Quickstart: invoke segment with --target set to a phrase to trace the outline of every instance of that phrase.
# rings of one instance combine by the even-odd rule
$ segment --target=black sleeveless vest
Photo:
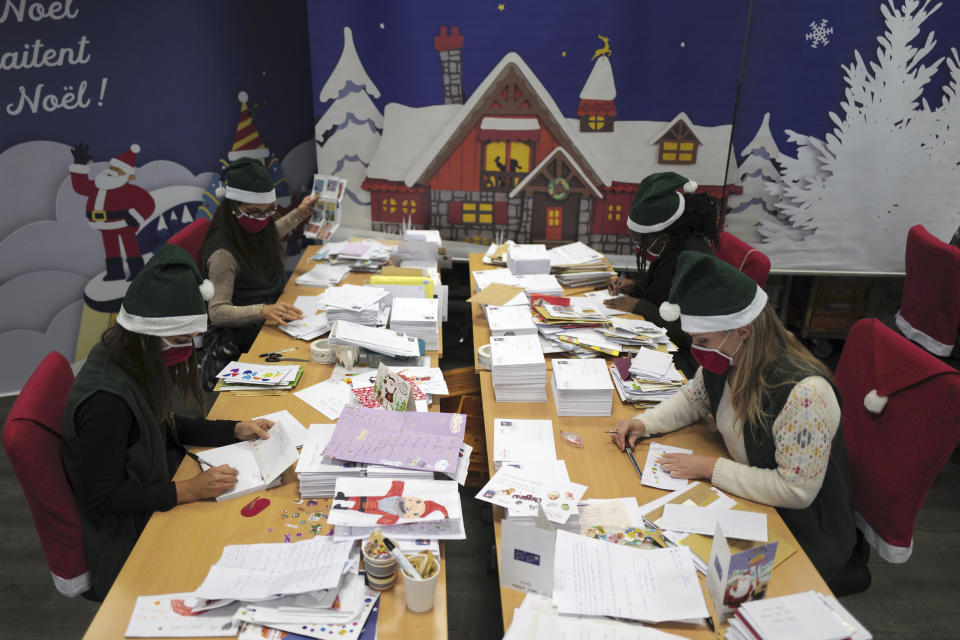
[[[853,514],[852,491],[849,467],[841,422],[833,438],[827,471],[822,485],[814,501],[804,509],[777,508],[778,512],[826,582],[845,565],[851,554],[856,540],[856,527]],[[816,373],[807,371],[779,362],[772,366],[767,377],[774,387],[761,399],[766,415],[760,424],[744,424],[743,437],[748,461],[751,466],[768,469],[777,468],[775,444],[771,426],[783,408],[794,385],[778,383],[794,380],[798,381]],[[703,382],[708,395],[712,412],[715,416],[722,397],[728,374],[719,375],[703,370]],[[841,398],[837,388],[831,384],[839,403]]]

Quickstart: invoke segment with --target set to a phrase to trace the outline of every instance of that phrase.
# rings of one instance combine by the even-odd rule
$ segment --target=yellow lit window
[[[591,130],[603,130],[605,123],[605,116],[601,115],[593,114],[588,117],[588,125]]]
[[[622,213],[622,209],[621,205],[608,205],[608,212],[607,219],[619,221],[621,218]]]
[[[673,151],[677,150],[678,146],[678,142],[665,142],[667,141],[663,142],[663,148],[664,150]]]
[[[691,151],[691,153],[694,149],[694,143],[692,142],[681,142],[679,146],[680,151]]]
[[[662,153],[661,157],[663,161],[676,161],[677,159],[677,154],[675,153]]]
[[[531,145],[520,141],[493,141],[486,144],[485,149],[484,170],[492,172],[526,173],[530,171],[532,158]]]
[[[480,203],[470,202],[466,202],[462,204],[462,223],[468,223],[493,224],[493,211],[494,207],[493,203],[485,202]]]
[[[388,214],[392,214],[396,213],[397,208],[396,204],[396,200],[393,198],[385,198],[382,200],[382,204],[381,208],[383,213]]]
[[[404,215],[411,215],[416,213],[416,201],[409,199],[404,199],[401,203],[401,210]]]
[[[691,153],[681,153],[679,154],[678,155],[678,161],[683,162],[693,162],[693,157]]]
[[[560,210],[548,209],[547,226],[554,227],[560,225]]]

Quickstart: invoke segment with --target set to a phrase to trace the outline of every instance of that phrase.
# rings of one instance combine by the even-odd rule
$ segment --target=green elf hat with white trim
[[[632,201],[627,223],[628,229],[638,233],[654,233],[667,228],[681,216],[685,207],[685,200],[680,188],[685,193],[695,193],[698,184],[674,172],[663,172],[649,175],[642,180]]]
[[[767,302],[767,295],[755,281],[732,266],[709,254],[695,251],[684,251],[679,255],[668,299],[660,307],[660,316],[669,323],[680,318],[682,331],[693,334],[731,330],[748,325],[759,316]]]
[[[217,188],[217,196],[221,199],[225,197],[242,203],[257,204],[272,204],[276,199],[274,184],[269,172],[260,160],[246,157],[234,161],[223,171],[225,187]]]
[[[206,301],[212,298],[214,291],[213,284],[202,277],[195,261],[188,251],[179,246],[167,244],[153,256],[131,283],[123,300],[117,322],[129,331],[142,334],[162,337],[180,335],[207,331],[207,308]]]

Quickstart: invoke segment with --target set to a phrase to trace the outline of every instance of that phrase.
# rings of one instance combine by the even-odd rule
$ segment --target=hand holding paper
[[[711,480],[717,457],[680,453],[665,453],[660,458],[660,467],[674,479],[702,479]]]

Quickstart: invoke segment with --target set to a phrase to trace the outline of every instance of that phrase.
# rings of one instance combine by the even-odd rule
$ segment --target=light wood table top
[[[281,486],[256,494],[271,499],[270,507],[252,518],[242,517],[239,510],[255,496],[248,496],[222,502],[208,500],[177,506],[169,511],[154,513],[84,637],[89,640],[103,640],[123,637],[138,596],[192,591],[202,582],[212,564],[218,560],[225,545],[280,542],[285,531],[306,532],[310,527],[294,526],[292,520],[281,515],[295,513],[300,506],[299,483],[292,467],[285,472]],[[405,608],[403,579],[398,579],[394,587],[381,595],[377,637],[383,640],[414,638],[447,638],[447,620],[445,573],[445,552],[441,543],[441,567],[433,609],[425,613],[413,613]],[[333,422],[289,392],[276,396],[237,397],[223,391],[208,414],[208,418],[242,420],[286,409],[305,425]],[[309,358],[309,343],[291,337],[274,327],[263,327],[249,354],[242,355],[240,361],[263,362],[257,354],[296,345],[300,349],[287,355]],[[299,295],[315,295],[323,289],[296,286],[295,278],[312,267],[309,257],[320,248],[310,246],[302,257],[280,300],[291,303]],[[302,389],[330,377],[334,366],[302,362],[304,371],[296,389]],[[173,479],[182,480],[197,474],[200,470],[192,459],[185,458]],[[350,274],[344,280],[358,285],[368,281],[371,274]],[[308,508],[328,515],[330,499]],[[438,366],[439,353],[429,352],[434,366]],[[321,535],[330,529],[323,517]],[[433,402],[431,410],[439,410],[439,403]]]
[[[532,419],[552,419],[558,459],[565,460],[571,480],[588,486],[584,498],[611,498],[635,496],[641,505],[666,494],[661,490],[643,486],[628,457],[617,448],[606,431],[613,428],[617,421],[635,416],[638,412],[630,406],[624,405],[613,390],[613,415],[609,417],[557,417],[551,392],[546,403],[497,403],[492,382],[492,373],[484,371],[480,375],[489,471],[493,476],[493,427],[495,418]],[[766,513],[769,527],[795,546],[798,550],[774,570],[767,592],[768,597],[811,590],[829,594],[829,589],[774,508],[733,496],[752,510]],[[664,444],[691,449],[698,454],[728,457],[725,446],[718,432],[702,422],[652,440]],[[714,638],[715,634],[707,627],[676,623],[663,623],[656,628],[686,637],[702,639]],[[519,606],[526,595],[522,592],[505,587],[500,589],[504,629],[508,628],[515,608]],[[584,448],[576,448],[561,440],[559,430],[575,432],[583,438]],[[641,440],[634,451],[637,462],[643,468],[651,440]],[[500,539],[500,523],[504,515],[502,507],[494,506],[495,534],[499,561]]]

